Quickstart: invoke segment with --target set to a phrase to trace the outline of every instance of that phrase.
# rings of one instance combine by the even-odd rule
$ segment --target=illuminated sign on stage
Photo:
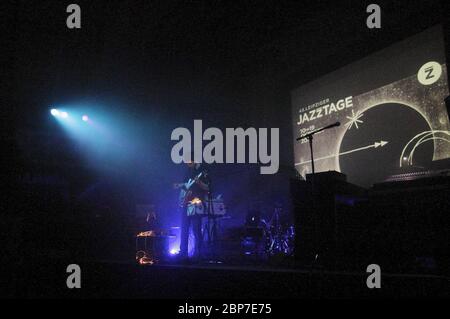
[[[314,152],[316,172],[332,170],[340,171],[347,175],[350,182],[365,186],[384,180],[388,176],[399,172],[401,168],[412,167],[419,169],[428,169],[433,161],[450,158],[450,124],[444,100],[449,94],[444,46],[441,27],[437,26],[333,72],[319,79],[291,91],[294,138],[295,166],[299,173],[304,176],[311,171],[310,153],[307,139],[296,141],[298,137],[338,121],[341,126],[320,132],[314,136]]]

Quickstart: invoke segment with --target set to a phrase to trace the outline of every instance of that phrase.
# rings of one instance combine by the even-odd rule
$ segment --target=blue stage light
[[[66,112],[61,112],[60,114],[62,118],[67,118],[68,117],[68,113]]]
[[[82,118],[82,119],[84,122],[88,122],[89,118],[87,115],[83,115]]]
[[[57,116],[61,114],[60,113],[57,109],[51,109],[51,113],[53,116]]]

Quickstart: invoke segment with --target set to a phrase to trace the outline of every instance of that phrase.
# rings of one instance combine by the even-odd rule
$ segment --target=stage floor
[[[373,298],[450,297],[450,278],[432,275],[400,274],[381,274],[381,289],[368,289],[366,283],[367,273],[329,271],[318,269],[273,267],[265,265],[247,265],[243,266],[205,263],[188,265],[172,263],[153,265],[139,265],[133,262],[117,261],[79,262],[82,273],[82,289],[67,289],[66,284],[67,275],[66,270],[68,263],[61,260],[54,261],[29,264],[11,271],[13,275],[7,283],[8,291],[7,296],[43,298],[170,298],[184,299],[189,298],[256,298],[260,299],[307,298]]]

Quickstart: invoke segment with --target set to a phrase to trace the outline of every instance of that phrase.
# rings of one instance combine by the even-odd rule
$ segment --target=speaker
[[[331,171],[329,172],[317,173],[314,177],[314,189],[312,189],[311,176],[306,181],[296,180],[291,180],[291,191],[293,202],[296,231],[295,244],[295,258],[301,263],[310,263],[318,253],[320,260],[320,264],[328,268],[334,268],[336,264],[336,259],[344,253],[341,248],[343,247],[342,242],[348,242],[345,237],[347,236],[347,225],[343,221],[348,214],[349,208],[352,208],[361,199],[367,196],[365,189],[346,182],[346,176],[337,172]]]

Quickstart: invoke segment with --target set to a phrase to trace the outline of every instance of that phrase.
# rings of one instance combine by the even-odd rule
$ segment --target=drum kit
[[[276,207],[273,213],[268,220],[260,218],[259,214],[251,214],[247,219],[247,227],[243,241],[243,245],[247,247],[245,254],[249,255],[256,254],[260,254],[262,249],[263,254],[269,257],[284,255],[285,256],[292,256],[294,252],[295,228],[291,225],[286,226],[281,222],[280,217],[282,211],[282,207]],[[251,247],[261,247],[261,249],[247,249]],[[249,243],[254,243],[254,245],[249,245]]]
[[[281,207],[276,207],[269,221],[262,219],[261,222],[265,231],[267,244],[266,249],[269,256],[277,255],[281,254],[288,255],[292,255],[294,250],[294,244],[295,230],[293,226],[283,227],[283,226],[280,220]]]

